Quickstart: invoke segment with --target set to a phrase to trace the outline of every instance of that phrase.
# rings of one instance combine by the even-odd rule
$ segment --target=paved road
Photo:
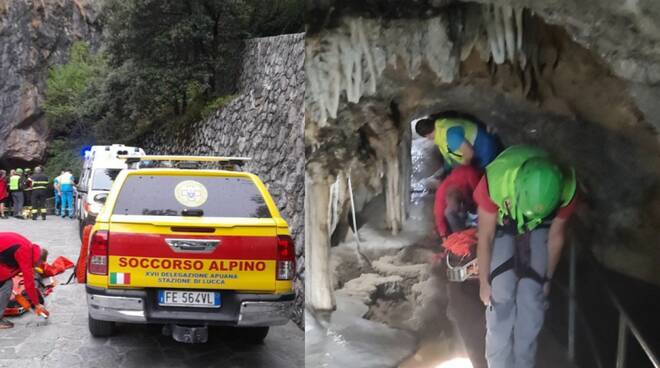
[[[292,323],[282,327],[272,328],[263,345],[251,346],[232,341],[231,330],[212,332],[208,344],[188,345],[178,343],[160,334],[160,329],[156,327],[133,325],[121,325],[114,337],[106,338],[92,338],[87,329],[87,310],[85,299],[84,284],[59,285],[46,300],[46,305],[51,313],[50,319],[46,322],[30,313],[11,319],[17,325],[12,330],[0,330],[0,367],[22,368],[79,367],[92,368],[141,367],[287,367],[304,367],[304,333]],[[0,231],[14,231],[49,249],[51,260],[58,256],[63,255],[75,262],[80,244],[75,221],[51,217],[46,221],[0,220]],[[68,272],[58,277],[63,283],[68,277]]]

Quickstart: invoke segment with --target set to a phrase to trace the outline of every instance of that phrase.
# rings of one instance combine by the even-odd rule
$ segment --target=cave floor
[[[337,310],[330,314],[320,316],[306,312],[306,367],[331,367],[343,368],[347,366],[364,368],[377,367],[426,368],[435,368],[441,363],[451,359],[468,357],[474,368],[486,368],[484,349],[485,322],[483,308],[478,298],[478,283],[469,281],[462,283],[451,283],[447,286],[449,299],[448,315],[453,325],[449,329],[454,331],[453,336],[442,335],[421,339],[413,332],[403,329],[395,328],[383,323],[368,320],[364,318],[369,308],[357,297],[346,295],[343,290],[337,292]],[[539,337],[537,368],[577,367],[569,362],[566,350],[553,335],[550,328],[544,328]]]
[[[373,367],[436,368],[441,363],[456,358],[469,358],[474,368],[486,367],[484,356],[485,321],[483,307],[478,298],[478,284],[469,281],[464,283],[450,283],[447,287],[448,305],[447,312],[452,326],[446,327],[448,334],[434,335],[424,338],[415,333],[415,328],[397,328],[396,324],[404,319],[414,320],[414,315],[401,316],[401,310],[380,309],[381,317],[389,314],[395,325],[382,321],[367,320],[369,307],[358,297],[346,293],[346,284],[337,293],[337,310],[329,315],[319,317],[306,312],[306,361],[308,367]],[[399,263],[392,267],[391,273],[381,264],[392,262],[392,255],[405,248],[436,249],[433,236],[428,235],[434,233],[431,212],[433,195],[423,195],[411,207],[410,216],[401,233],[394,237],[379,225],[377,214],[384,213],[379,207],[366,208],[366,212],[372,220],[360,229],[362,248],[379,267],[380,277],[414,267],[420,266],[419,256],[409,260],[409,264]],[[537,368],[576,367],[567,360],[567,351],[550,331],[556,330],[555,326],[546,326],[539,337],[538,360]],[[350,240],[333,249],[334,263],[343,267],[336,268],[335,272],[344,273],[355,267],[353,242]],[[419,298],[425,299],[438,290],[427,288]],[[364,274],[351,270],[350,279],[363,278]]]
[[[348,368],[371,368],[394,367],[406,357],[414,352],[417,343],[416,339],[411,333],[390,327],[384,324],[362,318],[369,308],[355,298],[336,295],[337,309],[331,313],[325,314],[313,314],[307,309],[305,313],[305,367]]]

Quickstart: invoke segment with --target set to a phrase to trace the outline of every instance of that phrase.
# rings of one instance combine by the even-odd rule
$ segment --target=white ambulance
[[[85,225],[90,224],[94,224],[95,220],[103,205],[101,198],[107,196],[113,183],[119,172],[127,167],[125,160],[118,159],[118,155],[130,155],[134,156],[145,155],[143,148],[126,146],[122,144],[114,144],[107,146],[93,146],[84,153],[84,162],[80,180],[76,192],[76,214],[79,221],[81,232]]]

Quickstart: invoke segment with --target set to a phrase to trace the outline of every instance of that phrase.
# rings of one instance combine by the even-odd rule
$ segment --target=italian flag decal
[[[110,276],[110,284],[125,285],[131,284],[130,283],[130,273],[118,273],[112,272]]]

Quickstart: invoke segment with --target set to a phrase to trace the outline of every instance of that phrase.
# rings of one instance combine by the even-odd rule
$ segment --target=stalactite
[[[354,25],[354,28],[360,49],[365,57],[368,78],[366,82],[368,86],[367,91],[370,94],[374,94],[376,91],[376,76],[381,74],[383,69],[377,70],[374,59],[374,53],[369,51],[369,46],[365,32],[365,28],[362,24],[362,20],[360,17]]]
[[[495,26],[493,8],[495,7],[492,5],[485,5],[483,12],[483,21],[485,25],[487,34],[488,43],[493,60],[497,63],[503,62],[504,58],[502,54],[499,49],[499,46],[497,42]]]
[[[429,66],[442,81],[447,82],[452,82],[458,73],[458,62],[453,54],[453,44],[449,39],[446,29],[446,23],[442,18],[439,17],[428,20],[427,25],[425,52],[426,59]]]
[[[526,63],[524,29],[524,8],[513,8],[510,6],[484,5],[482,8],[482,19],[484,23],[486,31],[487,41],[493,61],[497,64],[501,64],[507,61],[513,64],[519,64],[523,69]]]
[[[525,51],[524,40],[523,36],[525,32],[523,25],[524,8],[514,8],[515,23],[516,41],[518,53],[519,61],[521,69],[525,69],[527,58]]]
[[[523,9],[496,5],[473,6],[464,15],[466,34],[460,41],[464,44],[454,44],[448,34],[449,19],[442,15],[423,20],[391,20],[385,28],[379,20],[348,17],[342,20],[340,26],[320,33],[316,42],[308,42],[306,66],[307,86],[306,102],[308,111],[314,120],[322,126],[329,120],[336,120],[342,94],[348,103],[358,103],[363,96],[371,96],[377,93],[378,81],[387,65],[394,69],[405,68],[409,78],[414,79],[418,76],[424,63],[444,82],[451,82],[457,77],[459,58],[464,61],[474,48],[486,59],[491,58],[496,65],[506,62],[520,65],[523,70],[527,61]]]
[[[462,26],[458,27],[461,31],[459,35],[458,45],[460,48],[460,60],[465,61],[475,48],[479,52],[482,58],[484,57],[488,58],[490,54],[489,52],[481,52],[488,49],[484,47],[482,50],[478,43],[483,43],[483,38],[482,36],[485,31],[481,7],[472,5],[467,7],[463,13]]]
[[[504,6],[502,7],[504,30],[504,37],[506,45],[507,57],[508,61],[512,63],[516,63],[516,51],[518,48],[516,42],[517,40],[515,28],[515,20],[513,10],[513,8],[509,6]]]
[[[358,101],[360,96],[359,91],[359,86],[360,80],[356,80],[361,75],[361,61],[358,54],[351,52],[351,40],[345,37],[340,37],[338,42],[339,44],[339,49],[343,56],[340,59],[340,66],[344,80],[347,100],[354,103]]]
[[[314,121],[323,126],[330,120],[336,119],[341,97],[344,94],[348,103],[357,103],[362,97],[376,94],[378,80],[388,64],[394,69],[404,68],[411,79],[417,77],[424,62],[445,82],[453,81],[457,73],[458,62],[452,52],[453,46],[447,34],[445,20],[437,17],[422,21],[395,21],[387,27],[382,27],[377,19],[348,18],[343,21],[341,27],[323,32],[318,36],[318,40],[308,41],[306,67],[308,93],[306,95],[307,108]],[[419,27],[418,22],[426,22],[425,26]]]
[[[336,179],[330,187],[330,196],[328,210],[328,233],[332,234],[340,221],[344,210],[345,204],[348,200],[347,176],[342,170],[336,175]]]
[[[328,110],[330,118],[336,119],[340,99],[341,87],[341,75],[338,69],[338,65],[341,59],[339,48],[338,41],[336,38],[330,40],[331,50],[328,54],[328,61],[327,59],[328,69],[329,88],[327,97],[328,103]]]
[[[496,63],[500,64],[506,61],[506,40],[504,26],[505,21],[504,16],[500,7],[493,7],[493,13],[494,17],[493,19],[495,34],[495,42],[497,43],[498,53],[500,53],[499,57],[500,61]]]
[[[385,175],[386,183],[386,191],[385,195],[386,201],[386,209],[387,227],[391,229],[393,236],[399,233],[401,229],[405,218],[401,206],[403,200],[401,190],[400,175],[398,155],[394,154],[386,163],[386,171]]]

